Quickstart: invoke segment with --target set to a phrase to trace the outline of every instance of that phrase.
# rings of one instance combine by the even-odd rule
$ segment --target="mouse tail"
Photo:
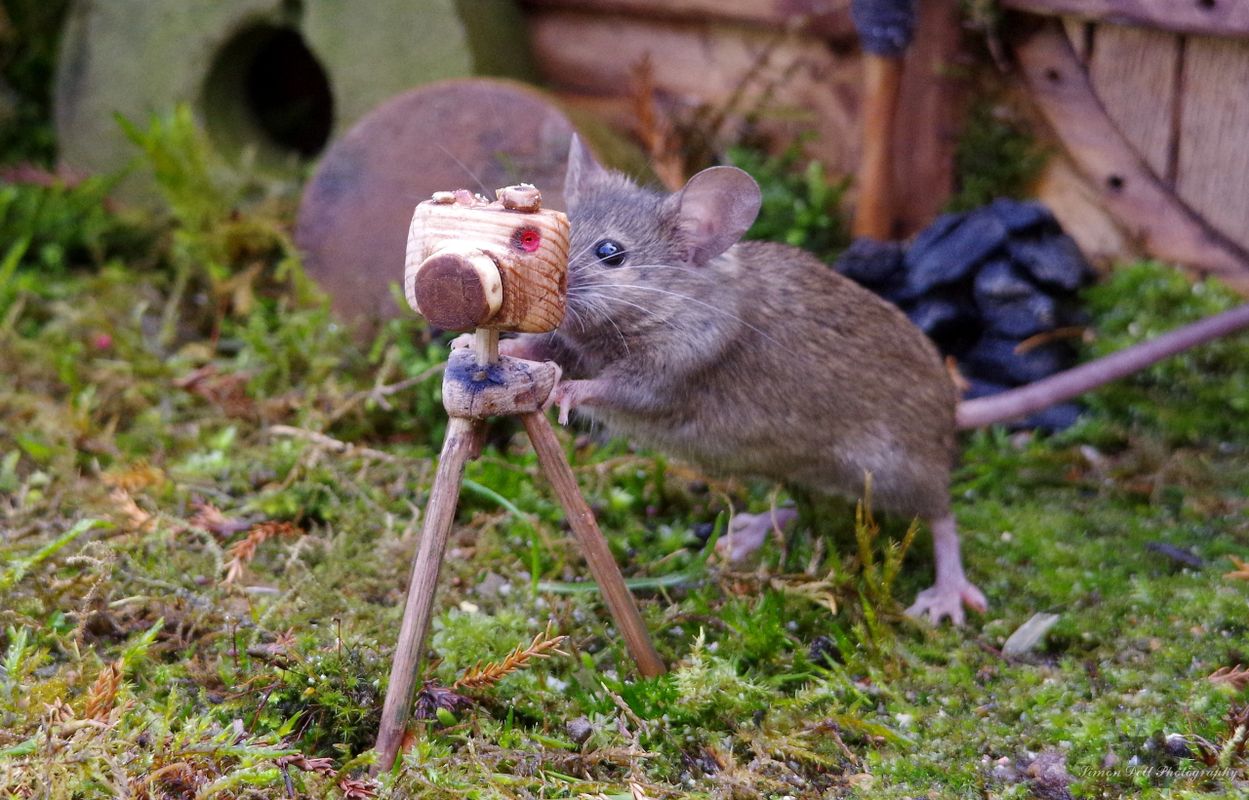
[[[1249,303],[1182,327],[1141,343],[1024,386],[986,397],[960,402],[956,409],[956,427],[960,430],[974,429],[1023,417],[1067,400],[1108,383],[1139,371],[1159,361],[1212,340],[1249,328]]]

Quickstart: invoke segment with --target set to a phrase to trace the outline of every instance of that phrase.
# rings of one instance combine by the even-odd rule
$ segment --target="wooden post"
[[[581,495],[570,466],[546,416],[541,411],[519,415],[537,454],[540,466],[550,481],[582,550],[592,574],[602,591],[606,603],[640,672],[648,678],[666,673],[666,668],[655,650],[637,607],[592,512]]]
[[[858,195],[853,224],[853,234],[883,241],[893,236],[894,212],[891,193],[892,169],[891,155],[899,93],[903,69],[902,57],[884,56],[865,52],[863,57],[865,76],[863,137],[862,142],[862,157],[858,179]]]
[[[393,764],[405,731],[432,611],[441,566],[454,518],[466,463],[479,451],[484,430],[482,423],[462,417],[451,416],[425,514],[420,544],[413,561],[408,593],[375,748],[379,752],[378,769],[384,771]]]

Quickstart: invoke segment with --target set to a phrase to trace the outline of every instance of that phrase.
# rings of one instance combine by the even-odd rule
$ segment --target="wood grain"
[[[560,212],[544,210],[534,213],[507,211],[495,204],[479,206],[435,203],[427,200],[418,204],[413,212],[406,251],[404,289],[409,303],[419,311],[416,295],[417,277],[426,261],[446,249],[463,257],[467,250],[475,250],[488,255],[497,266],[503,295],[496,311],[485,325],[496,330],[539,332],[554,330],[562,320],[565,305],[569,228],[566,216]],[[526,252],[518,249],[513,240],[520,229],[531,229],[540,236],[536,251]]]
[[[883,240],[893,236],[894,211],[892,201],[892,157],[896,116],[902,72],[902,59],[864,53],[865,71],[862,159],[858,174],[857,199],[853,225],[853,236]]]
[[[713,22],[666,21],[607,14],[594,14],[542,7],[532,9],[529,18],[532,47],[540,72],[562,93],[608,97],[628,96],[632,83],[631,68],[649,56],[655,89],[661,101],[689,110],[705,106],[717,110],[731,107],[739,124],[747,113],[755,117],[758,129],[786,143],[799,133],[815,133],[806,150],[833,174],[850,174],[857,168],[859,151],[859,109],[862,73],[860,59],[849,53],[838,53],[816,37]]]
[[[437,470],[426,507],[420,543],[414,558],[399,638],[394,657],[375,748],[379,755],[377,764],[378,770],[385,771],[393,764],[407,724],[434,603],[441,566],[455,515],[465,465],[480,449],[484,425],[467,419],[452,417],[449,422]]]
[[[1182,264],[1200,272],[1214,274],[1240,291],[1249,293],[1249,252],[1215,230],[1163,186],[1110,120],[1094,93],[1083,68],[1070,45],[1060,23],[1055,21],[1016,34],[1012,45],[1033,98],[1082,172],[1098,187],[1104,204],[1149,253],[1159,258]]]
[[[1159,31],[1115,25],[1099,25],[1096,30],[1094,47],[1088,64],[1091,83],[1107,113],[1128,141],[1157,176],[1165,181],[1174,171],[1171,164],[1174,140],[1173,121],[1178,100],[1176,82],[1182,46],[1178,35]]]
[[[1249,134],[1249,42],[1200,37],[1190,39],[1187,44],[1178,169],[1178,192],[1182,199],[1200,213],[1214,226],[1244,246],[1249,247],[1249,149],[1246,139]]]
[[[524,6],[571,9],[602,13],[621,13],[650,19],[687,20],[718,20],[791,31],[799,31],[832,40],[853,41],[858,38],[850,15],[850,0],[521,0]]]
[[[1168,31],[1231,37],[1249,37],[1249,4],[1239,0],[998,0],[1003,7],[1047,15],[1068,15],[1095,21],[1148,26]]]
[[[963,29],[958,0],[923,0],[919,5],[915,38],[905,55],[891,156],[893,163],[893,202],[896,233],[908,236],[927,226],[944,207],[955,188],[955,152],[961,132],[968,97],[966,71],[960,64]]]
[[[642,676],[651,677],[663,674],[666,668],[655,649],[632,596],[590,508],[585,502],[560,444],[546,416],[540,412],[521,414],[521,420],[537,454],[540,466],[551,484],[565,512],[568,523],[577,539],[592,574]]]

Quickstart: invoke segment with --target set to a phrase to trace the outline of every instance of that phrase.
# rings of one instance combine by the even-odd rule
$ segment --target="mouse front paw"
[[[559,409],[558,420],[561,425],[568,425],[570,411],[585,402],[588,397],[590,380],[575,380],[565,381],[561,380],[552,391],[543,408],[548,408],[554,405]]]
[[[948,618],[953,625],[960,626],[966,622],[964,607],[983,613],[987,610],[987,600],[978,587],[965,580],[958,582],[944,585],[938,584],[920,592],[915,601],[905,612],[908,616],[919,619],[926,617],[935,625]]]

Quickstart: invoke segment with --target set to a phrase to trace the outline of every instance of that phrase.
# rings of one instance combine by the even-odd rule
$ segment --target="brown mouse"
[[[926,519],[934,537],[935,585],[920,592],[907,614],[963,623],[965,607],[985,611],[985,595],[965,577],[949,495],[950,473],[956,457],[956,431],[1023,416],[1140,369],[1168,355],[1249,326],[1249,306],[1243,306],[1033,384],[995,396],[961,403],[953,381],[932,343],[898,308],[835,272],[806,251],[780,244],[738,241],[757,217],[761,192],[751,176],[733,167],[714,167],[696,174],[679,193],[668,195],[639,187],[622,175],[603,169],[574,137],[564,191],[572,226],[566,318],[553,334],[528,335],[502,343],[502,352],[524,358],[555,360],[565,372],[552,397],[563,423],[572,408],[616,434],[691,462],[713,473],[764,478],[816,492],[858,497],[870,472],[875,503],[888,512]],[[727,554],[735,561],[756,550],[768,533],[794,518],[791,509],[773,516],[738,515],[727,539]]]
[[[755,180],[735,167],[715,167],[696,174],[679,193],[667,195],[644,189],[598,165],[578,140],[573,142],[565,188],[572,228],[567,315],[556,333],[520,337],[504,344],[504,352],[522,357],[555,360],[566,372],[553,397],[565,420],[571,407],[615,433],[689,461],[713,473],[765,478],[819,492],[858,496],[870,471],[876,505],[892,513],[926,518],[934,534],[937,582],[921,593],[908,613],[962,622],[964,605],[984,611],[985,597],[964,575],[949,497],[949,478],[955,455],[955,388],[934,346],[896,307],[834,272],[805,251],[778,244],[738,241],[757,216],[761,197]],[[768,525],[737,526],[735,538],[758,541]]]

